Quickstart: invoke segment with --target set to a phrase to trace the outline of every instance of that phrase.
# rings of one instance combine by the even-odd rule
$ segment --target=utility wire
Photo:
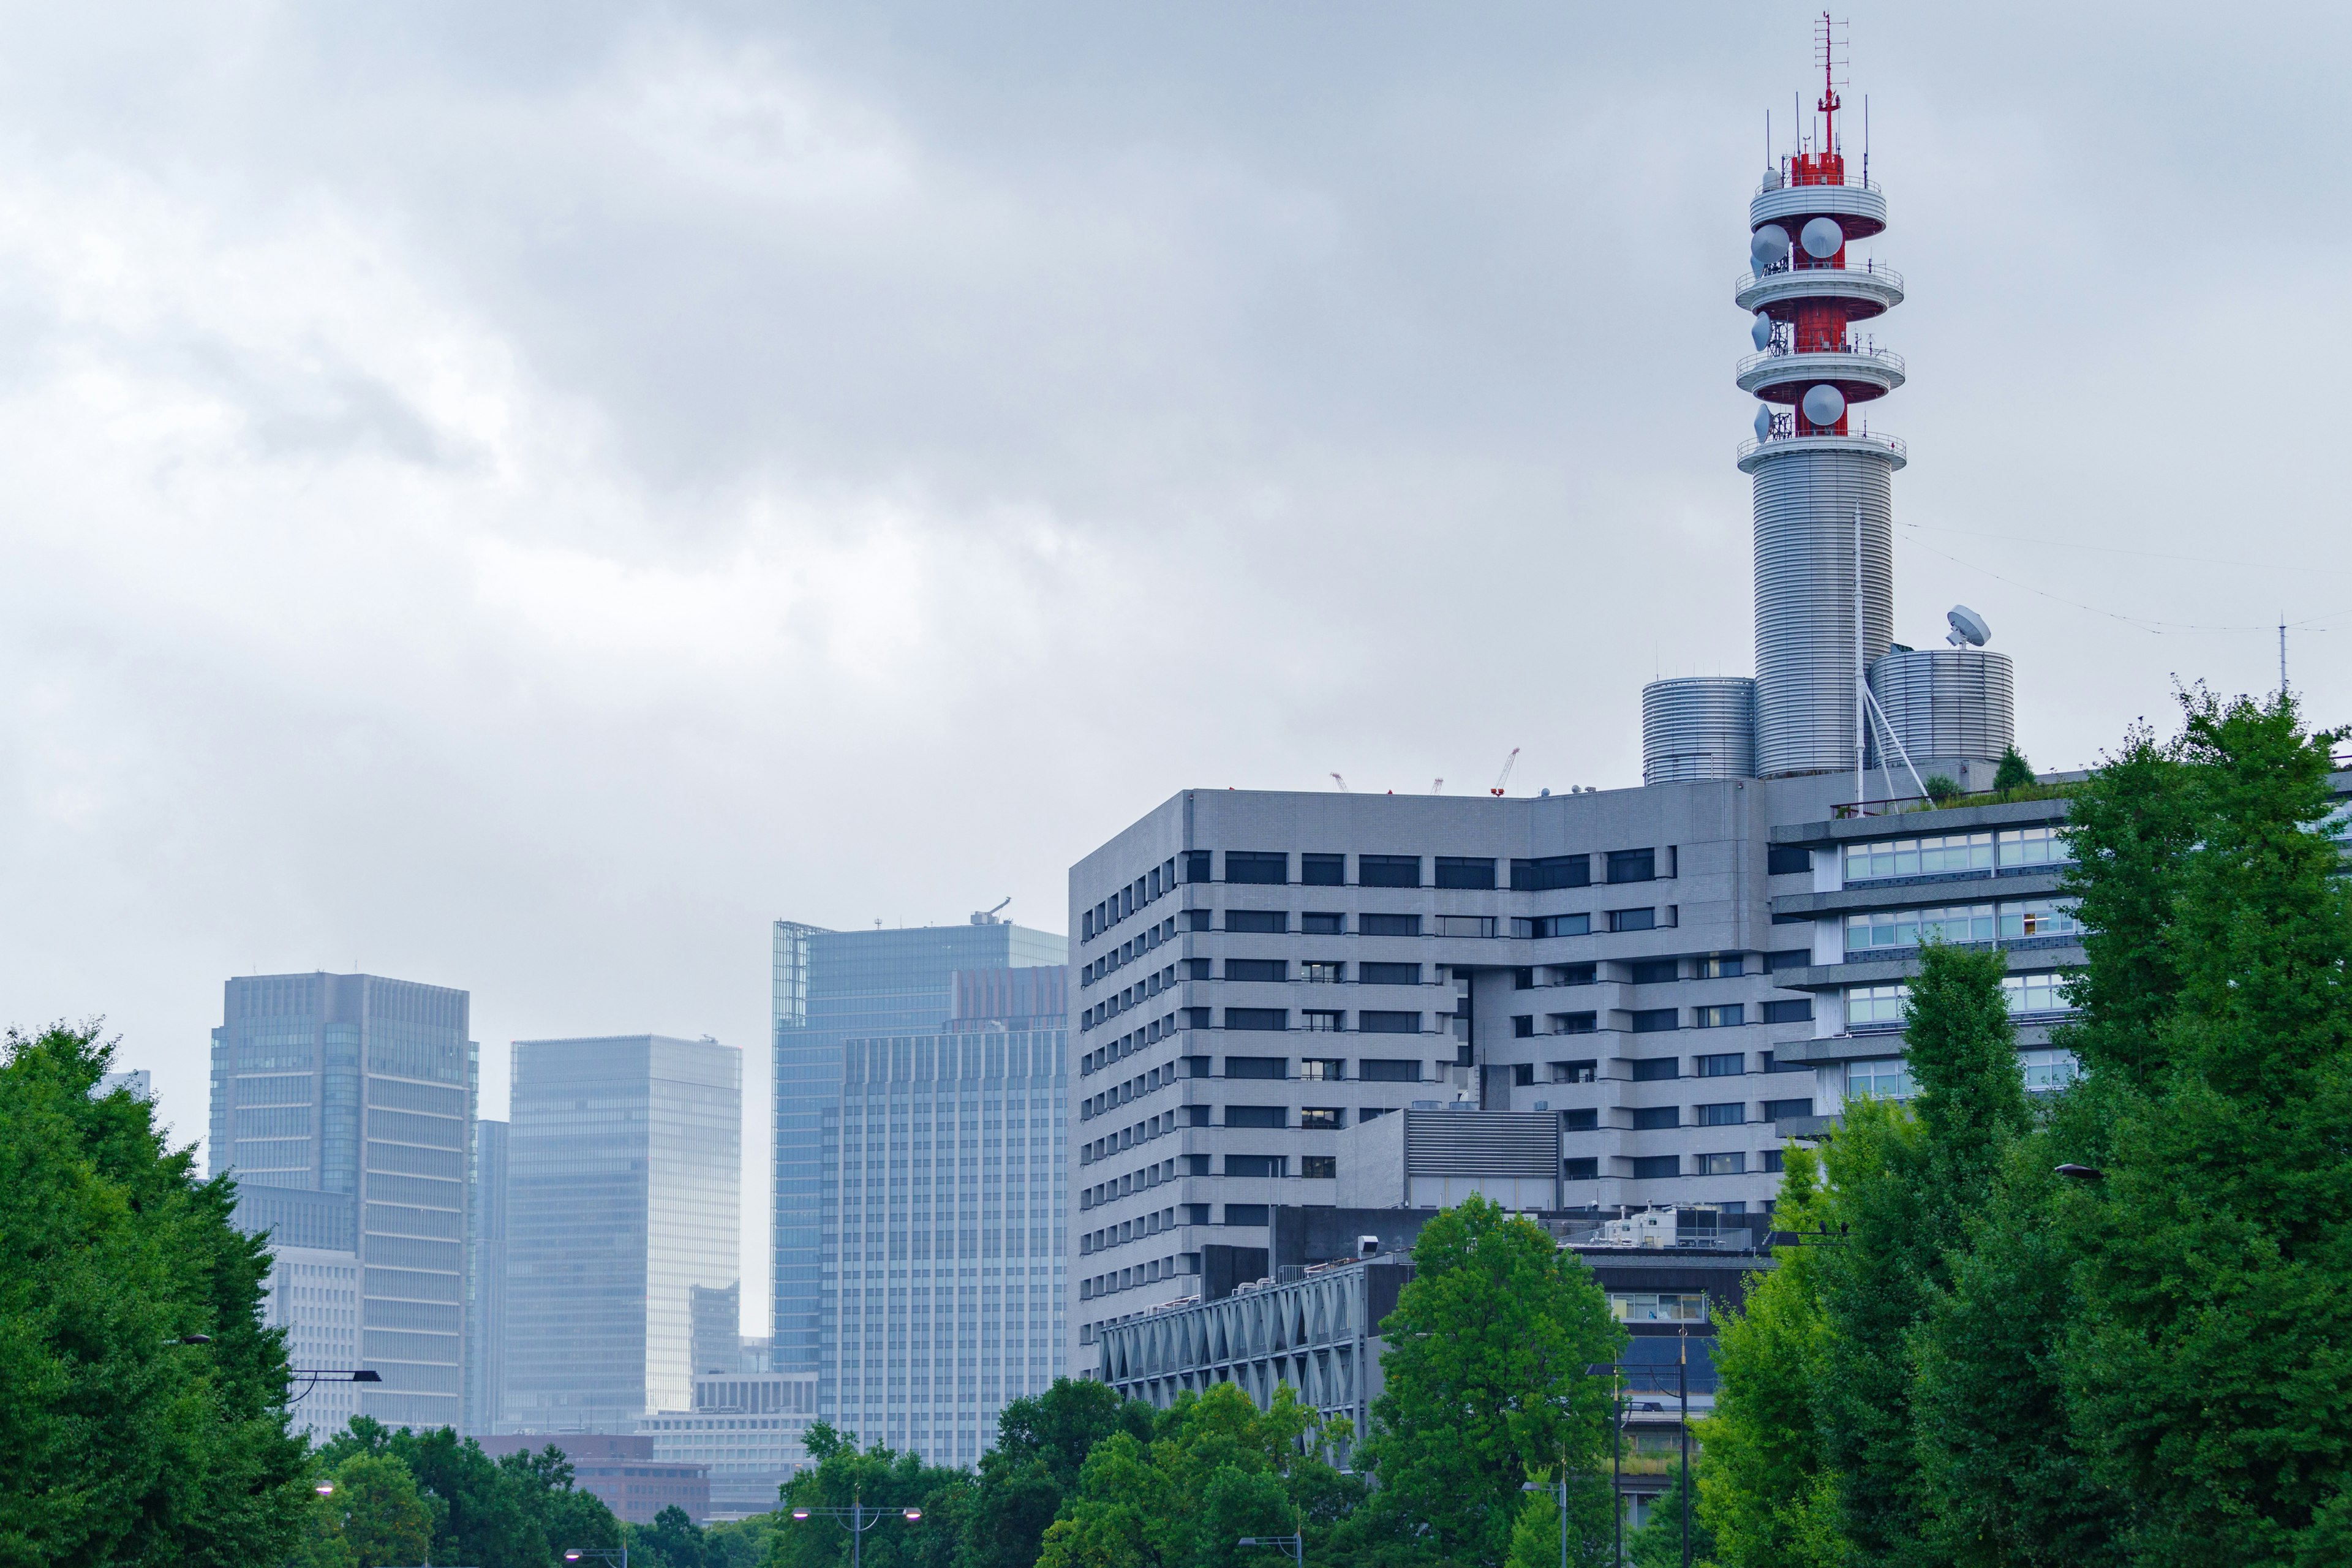
[[[2212,564],[2263,571],[2352,574],[2352,568],[2331,568],[2298,563],[2292,564],[2240,561],[2137,550],[2122,547],[2014,535],[1991,531],[1932,526],[1906,521],[1899,525],[1910,531],[1954,534],[2085,551],[2195,563]]]
[[[2250,626],[2217,626],[2174,622],[2127,615],[2074,601],[1947,553],[1915,540],[1917,547],[1952,563],[2053,602],[2119,622],[2159,637],[2168,631],[2220,633],[2273,632],[2278,628],[2277,621]],[[2349,608],[2288,624],[2291,629],[2305,628],[2352,613]]]

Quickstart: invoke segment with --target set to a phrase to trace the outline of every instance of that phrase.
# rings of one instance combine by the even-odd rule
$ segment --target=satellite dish
[[[1756,314],[1751,329],[1751,339],[1756,348],[1760,351],[1769,347],[1771,340],[1773,326],[1769,314],[1760,311]]]
[[[1759,441],[1769,439],[1772,426],[1772,416],[1769,407],[1759,405],[1754,424],[1756,437]]]
[[[1801,229],[1800,238],[1805,252],[1816,260],[1827,260],[1835,256],[1845,243],[1843,231],[1835,219],[1825,216],[1817,216],[1808,221]]]
[[[1802,412],[1809,422],[1817,426],[1833,426],[1844,414],[1847,403],[1843,395],[1835,385],[1823,384],[1812,386],[1806,391],[1801,401]]]
[[[1950,629],[1947,640],[1954,647],[1983,647],[1990,639],[1990,627],[1982,617],[1965,605],[1954,605],[1948,613],[1948,620]]]
[[[1787,230],[1778,224],[1768,224],[1754,231],[1751,238],[1750,256],[1754,268],[1759,274],[1786,260],[1792,241]]]

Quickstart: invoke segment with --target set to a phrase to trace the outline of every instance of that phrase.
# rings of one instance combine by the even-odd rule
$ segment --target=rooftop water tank
[[[1643,780],[1646,784],[1756,776],[1755,679],[1744,677],[1695,677],[1655,681],[1644,687],[1643,697]]]
[[[1890,651],[1871,664],[1868,682],[1885,720],[1914,763],[1923,766],[1928,759],[1997,761],[2012,743],[2014,733],[2014,669],[2008,656],[1971,647]],[[1884,756],[1885,743],[1874,724],[1871,766],[1899,759]]]

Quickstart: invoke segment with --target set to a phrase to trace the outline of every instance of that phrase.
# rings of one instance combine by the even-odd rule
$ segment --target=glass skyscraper
[[[517,1042],[513,1045],[507,1203],[507,1321],[502,1426],[511,1431],[629,1433],[647,1412],[688,1407],[698,1315],[707,1340],[716,1300],[731,1300],[740,1283],[740,1051],[719,1043],[640,1036]]]
[[[835,932],[781,920],[773,926],[774,1184],[772,1367],[780,1372],[814,1370],[829,1379],[837,1353],[830,1319],[839,1283],[838,1237],[830,1232],[827,1213],[828,1156],[825,1121],[840,1113],[845,1040],[940,1032],[954,1009],[954,974],[960,970],[996,970],[1066,964],[1067,939],[982,915],[964,925]],[[821,1385],[820,1410],[831,1415],[831,1388]]]
[[[503,1380],[503,1350],[506,1329],[506,1227],[509,1123],[484,1119],[476,1123],[475,1164],[467,1279],[467,1352],[465,1379],[467,1424],[460,1430],[468,1435],[488,1435],[498,1430]]]
[[[834,1389],[833,1419],[866,1446],[881,1442],[940,1464],[975,1465],[1006,1401],[1045,1390],[1060,1370],[1067,1332],[1067,967],[1059,965],[956,973],[951,1016],[940,1030],[845,1040],[841,1097],[824,1131],[830,1171],[822,1217],[829,1253],[839,1258],[827,1278],[835,1347],[819,1385]]]
[[[468,1168],[478,1078],[478,1049],[469,1039],[467,992],[368,975],[316,973],[233,978],[226,986],[224,1024],[212,1034],[209,1160],[213,1173],[234,1172],[239,1184],[238,1223],[285,1247],[306,1249],[305,1268],[326,1268],[331,1253],[350,1258],[359,1364],[378,1372],[382,1383],[360,1385],[357,1411],[393,1426],[457,1426],[461,1421]]]

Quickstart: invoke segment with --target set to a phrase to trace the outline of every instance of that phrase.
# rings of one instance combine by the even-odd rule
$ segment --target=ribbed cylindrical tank
[[[2014,740],[2014,679],[2011,661],[2004,655],[1969,647],[1888,652],[1872,664],[1869,684],[1890,729],[1915,765],[1930,759],[1998,761]],[[1888,749],[1874,724],[1871,766],[1884,765]]]
[[[1890,647],[1893,624],[1891,474],[1902,459],[1894,450],[1864,440],[1828,439],[1767,444],[1742,463],[1754,474],[1756,687],[1755,763],[1761,777],[1851,769],[1856,764],[1855,511],[1861,510],[1862,658],[1865,666]]]
[[[1756,776],[1754,727],[1756,681],[1747,677],[1703,677],[1658,680],[1644,687],[1643,696],[1643,754],[1644,784]]]

